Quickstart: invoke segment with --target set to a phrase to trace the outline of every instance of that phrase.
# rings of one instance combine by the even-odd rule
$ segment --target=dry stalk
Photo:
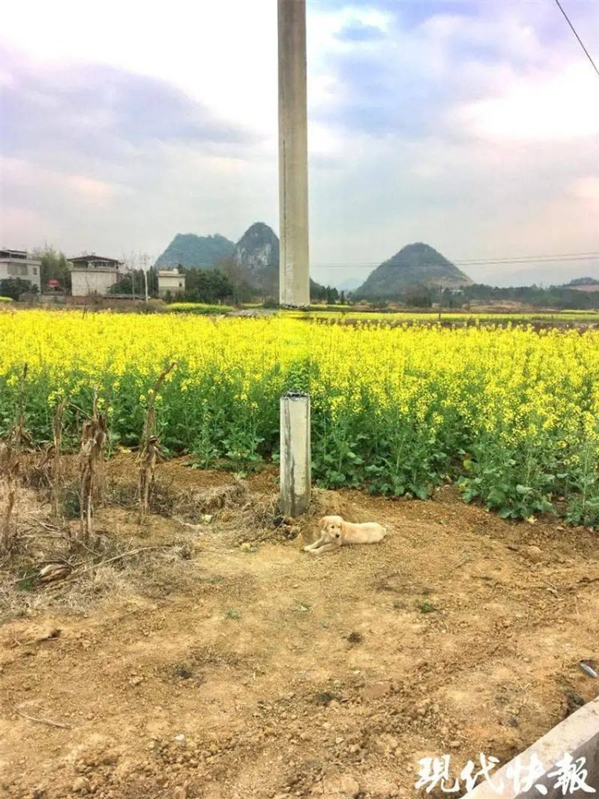
[[[12,522],[12,516],[14,508],[16,496],[16,481],[19,469],[19,462],[16,450],[12,447],[10,443],[5,443],[0,450],[0,476],[6,482],[7,488],[7,493],[6,506],[2,515],[2,525],[0,539],[0,547],[3,552],[10,552],[14,543],[15,535]]]
[[[17,714],[26,719],[33,722],[43,724],[54,727],[65,729],[71,729],[71,725],[60,722],[52,721],[54,720],[49,719],[34,717],[23,712],[18,707],[14,706],[14,710]]]
[[[92,532],[93,501],[98,465],[101,461],[107,436],[107,426],[105,417],[98,412],[98,401],[97,392],[94,392],[93,409],[91,418],[87,419],[83,425],[79,460],[80,482],[81,537],[84,543],[89,543]]]
[[[4,552],[10,552],[16,541],[16,532],[12,518],[16,500],[17,480],[20,467],[20,456],[24,448],[31,448],[32,440],[26,429],[25,420],[24,404],[25,384],[29,367],[25,363],[19,383],[17,416],[13,425],[9,430],[6,439],[0,446],[0,476],[7,484],[7,495],[6,506],[2,515],[0,533],[0,549]]]
[[[53,449],[52,472],[51,482],[52,488],[52,506],[54,518],[58,519],[60,516],[60,497],[61,465],[60,458],[61,452],[63,425],[63,418],[66,405],[66,401],[61,401],[56,408],[52,421],[53,433]]]
[[[138,461],[140,470],[139,487],[140,523],[149,511],[150,492],[155,479],[155,471],[156,465],[162,454],[156,428],[156,419],[155,402],[159,391],[169,373],[178,365],[174,361],[161,373],[153,387],[148,394],[148,405]]]

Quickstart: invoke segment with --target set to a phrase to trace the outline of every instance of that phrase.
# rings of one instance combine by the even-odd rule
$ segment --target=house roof
[[[118,259],[111,258],[107,257],[99,256],[95,254],[88,255],[82,255],[67,259],[72,263],[82,263],[97,262],[99,261],[104,262],[113,263],[118,265],[120,263]]]
[[[27,259],[27,251],[16,250],[12,249],[2,248],[4,249],[0,249],[0,258],[8,258],[15,257],[21,259]]]

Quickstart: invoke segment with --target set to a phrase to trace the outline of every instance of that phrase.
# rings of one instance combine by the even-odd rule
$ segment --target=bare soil
[[[414,796],[419,758],[449,754],[457,772],[480,752],[507,761],[599,692],[599,682],[581,672],[578,660],[599,657],[599,539],[596,533],[547,521],[513,524],[462,503],[451,489],[442,489],[432,501],[391,501],[355,492],[317,492],[310,515],[296,525],[276,516],[277,479],[271,470],[241,482],[229,473],[196,471],[176,462],[161,465],[155,511],[140,526],[134,509],[135,473],[131,457],[121,456],[106,466],[106,506],[97,513],[96,526],[108,561],[57,584],[16,591],[14,571],[1,573],[0,600],[0,795],[16,799],[89,795],[105,799],[233,799],[298,797],[383,799]],[[391,530],[386,541],[315,558],[300,549],[315,536],[318,517],[324,512],[340,512],[352,521],[377,520]],[[28,545],[28,556],[47,560],[58,540],[51,527]],[[31,531],[41,516],[28,517]]]

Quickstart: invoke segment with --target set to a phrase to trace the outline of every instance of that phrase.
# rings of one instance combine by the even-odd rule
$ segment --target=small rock
[[[106,780],[102,774],[98,773],[94,773],[91,777],[90,782],[90,789],[92,793],[96,792],[99,789],[105,784]]]
[[[140,685],[143,681],[143,677],[137,676],[133,677],[130,681],[130,685],[135,686]]]
[[[335,774],[324,778],[323,783],[324,794],[330,794],[337,795],[341,798],[346,799],[354,799],[360,792],[360,788],[359,784],[352,776],[348,775]]]
[[[87,792],[88,782],[84,777],[79,777],[74,781],[71,789],[73,793],[78,793]]]
[[[565,694],[566,701],[566,705],[565,718],[572,713],[575,712],[585,704],[584,698],[579,694],[571,690],[567,690]]]
[[[366,686],[363,690],[363,698],[367,700],[373,700],[380,699],[388,695],[391,691],[391,684],[388,682],[378,682]]]
[[[458,740],[453,740],[448,743],[449,748],[456,749],[457,749],[461,746],[461,742]]]
[[[181,786],[176,786],[173,791],[173,799],[187,799],[187,792],[185,787]]]
[[[522,551],[524,556],[531,562],[536,564],[541,562],[543,558],[543,553],[540,547],[532,545],[524,547]]]

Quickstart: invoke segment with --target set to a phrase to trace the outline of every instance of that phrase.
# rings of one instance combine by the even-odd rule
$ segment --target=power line
[[[599,252],[592,253],[580,253],[558,254],[539,256],[501,257],[489,259],[467,259],[450,261],[455,265],[468,266],[485,265],[518,264],[552,263],[563,262],[590,261],[599,260]],[[311,266],[322,268],[374,268],[387,262],[313,262]],[[391,267],[396,265],[386,264]]]
[[[556,3],[569,25],[571,29],[579,43],[592,65],[598,76],[599,74],[599,70],[591,56],[585,46],[577,32],[567,15],[559,1],[560,0],[555,0]]]
[[[599,251],[594,252],[576,253],[552,254],[524,256],[499,256],[490,258],[478,259],[462,259],[457,262],[464,264],[471,263],[519,262],[532,261],[567,260],[578,260],[591,259],[599,257]]]

